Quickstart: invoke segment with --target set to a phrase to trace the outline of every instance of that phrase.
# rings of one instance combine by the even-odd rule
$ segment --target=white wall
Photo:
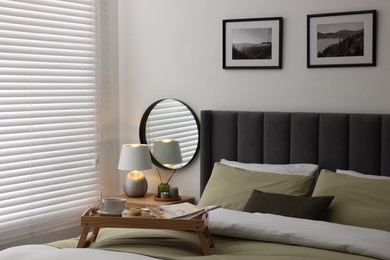
[[[204,109],[288,111],[389,113],[390,82],[390,36],[388,32],[390,25],[390,1],[382,0],[261,0],[119,0],[119,79],[120,143],[139,142],[138,135],[139,122],[145,109],[154,101],[167,97],[180,99],[192,107],[198,115]],[[364,10],[378,10],[378,26],[377,67],[324,68],[306,69],[306,18],[308,14]],[[284,20],[283,64],[282,70],[222,70],[222,19],[272,17],[281,16]],[[199,196],[199,156],[191,165],[178,172],[171,184],[178,185],[182,194]],[[154,192],[158,183],[156,171],[150,170],[146,174],[150,184],[150,191]]]

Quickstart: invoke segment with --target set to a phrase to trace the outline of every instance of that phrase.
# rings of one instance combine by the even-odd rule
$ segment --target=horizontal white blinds
[[[96,164],[98,156],[97,111],[98,94],[97,83],[97,36],[96,29],[97,9],[95,0],[17,0],[13,1],[3,0],[0,3],[0,244],[3,244],[79,224],[81,214],[87,208],[95,204],[97,200],[99,187],[99,174]]]
[[[146,140],[153,151],[153,144],[154,140],[169,138],[167,139],[175,139],[179,141],[181,151],[183,160],[181,166],[186,165],[192,158],[196,151],[198,144],[198,126],[191,111],[182,103],[172,99],[165,99],[157,104],[151,111],[146,122]]]

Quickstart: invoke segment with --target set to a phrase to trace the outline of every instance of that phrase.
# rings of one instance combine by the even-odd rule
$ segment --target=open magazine
[[[200,207],[187,202],[176,204],[161,205],[147,206],[153,216],[157,218],[168,219],[190,219],[195,218],[211,210],[218,208],[219,206]]]

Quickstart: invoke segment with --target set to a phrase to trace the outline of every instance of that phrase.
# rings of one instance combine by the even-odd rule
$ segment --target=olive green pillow
[[[329,208],[328,221],[343,224],[383,230],[390,232],[390,180],[362,178],[343,174],[335,173],[328,170],[322,170],[313,191],[313,196],[319,196],[334,195],[335,197]]]
[[[244,206],[251,194],[252,190],[257,189],[262,191],[294,195],[307,195],[310,191],[311,186],[313,181],[313,177],[309,176],[256,172],[232,167],[219,163],[215,163],[212,173],[203,193],[198,204],[201,206],[218,205],[225,208],[236,210],[242,210]]]
[[[248,212],[252,212],[267,213],[291,217],[318,220],[322,220],[326,218],[327,210],[332,201],[335,196],[320,196],[316,197],[298,196],[264,192],[257,190],[253,190],[251,196],[242,210]]]

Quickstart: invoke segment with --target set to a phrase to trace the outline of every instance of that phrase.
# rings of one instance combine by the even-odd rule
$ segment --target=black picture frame
[[[376,66],[376,25],[377,15],[376,10],[367,10],[363,11],[343,12],[316,14],[307,15],[307,68],[342,67],[369,66]]]
[[[223,20],[223,69],[282,69],[282,55],[283,33],[283,17],[270,17],[268,18],[259,18],[231,19]]]

